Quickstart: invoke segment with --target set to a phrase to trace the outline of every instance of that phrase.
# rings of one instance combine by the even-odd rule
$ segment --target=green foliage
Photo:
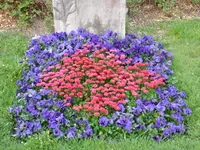
[[[41,1],[31,0],[3,0],[3,2],[1,6],[0,5],[0,9],[9,11],[11,16],[16,17],[18,21],[18,25],[21,26],[30,26],[33,19],[38,16],[42,17],[46,16],[46,13],[49,13],[45,2]]]
[[[143,4],[145,0],[127,0],[127,2],[126,0],[127,4]]]
[[[4,2],[2,6],[3,9],[6,10],[10,11],[10,15],[15,17],[19,20],[18,21],[19,26],[27,26],[31,24],[29,24],[31,20],[32,18],[33,20],[33,17],[40,14],[41,12],[36,9],[35,8],[35,4],[33,0],[25,0],[21,1],[17,0],[4,0]]]
[[[157,7],[161,8],[164,14],[167,15],[171,15],[171,13],[177,0],[152,0],[151,2],[153,2]],[[132,6],[136,5],[141,5],[145,3],[149,3],[150,1],[151,0],[127,0],[127,5],[129,9],[134,8],[134,9],[136,8]],[[200,0],[192,0],[195,1],[200,2]]]
[[[155,0],[156,5],[160,8],[162,8],[163,11],[165,15],[170,15],[172,10],[173,9],[176,2],[176,0]]]
[[[192,3],[196,4],[200,4],[200,0],[192,0]]]

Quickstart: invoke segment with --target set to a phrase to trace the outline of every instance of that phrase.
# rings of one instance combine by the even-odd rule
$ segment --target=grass
[[[46,132],[43,136],[35,136],[28,139],[27,142],[23,142],[10,137],[12,129],[12,121],[11,117],[8,113],[8,109],[15,100],[15,93],[16,89],[15,82],[20,76],[21,67],[18,62],[24,54],[30,40],[19,33],[0,33],[0,106],[0,150],[36,150],[62,150],[70,149],[68,150],[76,149],[84,150],[88,149],[107,150],[105,149],[114,150],[148,150],[152,149],[157,150],[199,150],[200,148],[200,99],[200,27],[199,20],[189,20],[191,21],[177,20],[179,21],[168,22],[150,25],[145,27],[131,29],[136,32],[140,31],[148,35],[152,35],[155,39],[163,44],[166,50],[172,52],[175,58],[173,64],[174,75],[179,81],[176,85],[179,89],[185,91],[188,96],[187,102],[189,106],[193,111],[193,114],[189,121],[189,130],[188,135],[182,136],[177,136],[170,140],[159,143],[155,143],[150,139],[139,137],[118,141],[108,140],[110,141],[96,141],[92,140],[82,141],[60,141],[56,139],[52,139]]]

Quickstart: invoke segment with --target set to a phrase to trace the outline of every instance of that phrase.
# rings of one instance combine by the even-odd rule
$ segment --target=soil
[[[138,8],[138,6],[135,6],[135,9],[133,8],[130,9],[134,11],[132,11],[129,17],[129,21],[132,26],[141,26],[153,23],[158,22],[168,21],[178,19],[190,19],[199,18],[200,20],[200,5],[194,5],[186,3],[179,3],[174,7],[170,13],[166,14],[160,9],[154,5],[152,4],[145,5]]]
[[[200,5],[194,5],[186,1],[183,4],[180,0],[180,2],[176,4],[173,10],[168,14],[167,15],[163,13],[162,9],[160,9],[154,5],[150,3],[151,4],[145,4],[141,6],[136,5],[129,9],[129,21],[131,26],[141,26],[157,22],[179,19],[187,19],[200,18]],[[48,34],[47,29],[46,29],[44,20],[38,19],[36,19],[32,21],[33,23],[31,27],[18,27],[17,24],[17,20],[9,15],[9,12],[4,11],[0,10],[0,32],[5,31],[16,30],[21,31],[26,35],[30,37],[36,36],[39,35],[44,35]]]
[[[13,17],[9,16],[9,12],[4,11],[0,10],[0,30],[5,30],[12,29],[16,28],[16,21]]]
[[[45,21],[41,19],[37,18],[31,21],[33,22],[31,27],[19,27],[17,24],[17,20],[14,18],[10,16],[9,17],[9,12],[4,11],[0,11],[0,32],[7,31],[19,31],[23,32],[26,36],[31,37],[41,35],[45,35],[50,34],[47,31],[45,24]]]

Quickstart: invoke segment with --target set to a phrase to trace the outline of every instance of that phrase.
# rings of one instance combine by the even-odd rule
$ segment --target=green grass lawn
[[[156,143],[149,139],[142,137],[137,137],[130,139],[118,141],[111,140],[109,141],[96,141],[92,140],[80,141],[69,141],[69,142],[53,139],[46,133],[42,136],[36,136],[32,137],[25,142],[19,141],[11,137],[12,125],[12,121],[11,117],[8,113],[8,109],[16,99],[15,98],[16,87],[15,83],[18,78],[20,78],[21,68],[19,61],[24,54],[31,39],[25,37],[19,33],[0,33],[0,150],[24,150],[49,150],[53,149],[60,150],[83,149],[87,150],[89,149],[102,150],[106,149],[111,150],[174,150],[200,150],[200,20],[192,20],[184,21],[180,21],[161,23],[133,29],[136,32],[140,31],[148,35],[152,35],[156,40],[164,45],[165,49],[173,53],[175,59],[173,63],[174,76],[178,79],[176,86],[187,93],[188,97],[187,102],[189,106],[192,110],[193,114],[189,121],[189,130],[188,135],[182,136],[177,136],[170,140],[160,143]]]

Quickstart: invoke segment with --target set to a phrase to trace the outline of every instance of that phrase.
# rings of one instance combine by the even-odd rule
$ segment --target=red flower
[[[38,87],[42,86],[46,89],[50,89],[53,90],[53,93],[57,93],[65,99],[67,107],[72,107],[73,110],[78,112],[84,109],[87,112],[97,117],[99,117],[101,112],[104,116],[109,114],[108,110],[120,110],[117,104],[126,104],[126,92],[130,91],[134,97],[138,98],[139,96],[138,91],[142,91],[143,93],[147,94],[149,89],[154,88],[158,88],[159,85],[165,85],[164,81],[165,80],[158,75],[154,75],[144,68],[148,66],[148,65],[144,63],[137,63],[131,66],[131,59],[130,59],[124,63],[126,55],[115,56],[116,50],[110,50],[110,52],[106,52],[106,48],[102,48],[101,50],[95,50],[93,54],[90,54],[91,58],[86,57],[89,55],[90,51],[88,48],[93,48],[94,44],[86,45],[83,50],[77,52],[70,57],[67,54],[66,57],[62,59],[62,63],[54,66],[49,66],[50,72],[44,71],[42,72],[44,73],[41,77],[41,82],[37,84]],[[73,98],[77,106],[73,106],[68,102]],[[51,69],[56,69],[56,72],[52,71]],[[124,60],[122,62],[118,60]],[[130,65],[127,67],[126,64]]]
[[[71,105],[71,103],[66,103],[65,105],[68,107],[72,106]]]
[[[126,56],[125,55],[121,55],[120,58],[120,60],[125,60]]]
[[[100,115],[100,113],[99,112],[95,112],[94,115],[95,117],[99,117]]]

